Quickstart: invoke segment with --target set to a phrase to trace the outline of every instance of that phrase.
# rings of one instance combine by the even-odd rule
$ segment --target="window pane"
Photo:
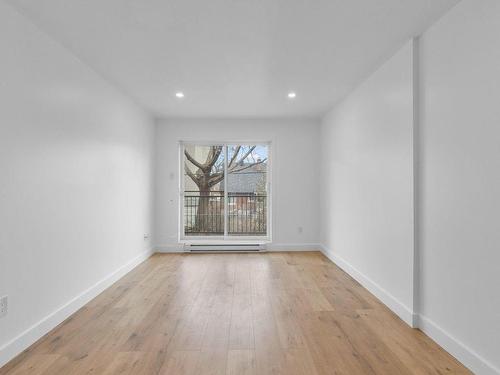
[[[235,236],[267,236],[267,180],[268,158],[268,145],[228,145],[228,175],[227,179],[228,205],[228,234]]]
[[[224,147],[216,145],[212,146],[191,145],[187,144],[184,148],[184,235],[195,236],[209,236],[213,235],[222,236],[224,233],[224,194],[223,190],[224,172]]]

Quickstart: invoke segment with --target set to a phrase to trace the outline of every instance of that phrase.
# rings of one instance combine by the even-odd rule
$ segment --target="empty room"
[[[0,375],[403,375],[500,374],[500,0],[0,0]]]

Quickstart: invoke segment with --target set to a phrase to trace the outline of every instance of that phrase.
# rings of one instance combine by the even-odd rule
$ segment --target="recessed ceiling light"
[[[180,92],[178,92],[174,95],[178,98],[184,98],[184,93]]]
[[[292,99],[296,98],[296,93],[294,92],[289,92],[288,94],[288,98]]]

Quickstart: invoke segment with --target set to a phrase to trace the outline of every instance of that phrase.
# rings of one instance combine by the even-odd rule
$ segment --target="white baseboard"
[[[44,318],[42,319],[13,339],[0,347],[0,368],[58,325],[99,294],[152,255],[152,249],[146,251],[139,255],[104,278]]]
[[[287,251],[320,251],[320,245],[317,243],[293,243],[289,244],[281,243],[268,243],[266,246],[268,251],[274,252]],[[159,245],[155,246],[155,251],[161,253],[184,253],[184,247],[182,243],[178,244],[169,244]]]
[[[180,243],[172,244],[157,245],[154,247],[154,251],[158,253],[181,253],[185,252],[184,248],[184,244]]]
[[[483,375],[500,375],[500,369],[495,366],[483,358],[470,348],[458,340],[435,323],[426,317],[419,315],[418,320],[418,328],[431,338],[448,352],[456,358],[465,366],[475,373]]]
[[[415,328],[417,319],[413,311],[375,282],[354,267],[349,263],[328,249],[323,245],[319,245],[323,254],[357,281],[364,287],[374,295],[383,303],[396,314],[406,323],[411,327]]]
[[[267,250],[271,252],[291,252],[298,251],[302,252],[317,251],[321,251],[319,243],[289,243],[291,244],[285,243],[268,243],[267,246]]]

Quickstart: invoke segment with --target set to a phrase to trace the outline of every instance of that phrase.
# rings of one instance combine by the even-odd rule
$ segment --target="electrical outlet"
[[[8,296],[3,296],[1,297],[0,298],[0,318],[1,318],[7,315],[8,309]]]
[[[297,229],[297,230],[299,234],[303,233],[303,227],[301,226],[300,225]]]
[[[144,237],[144,241],[147,241],[149,239],[149,235],[148,234],[144,234],[143,239]]]

